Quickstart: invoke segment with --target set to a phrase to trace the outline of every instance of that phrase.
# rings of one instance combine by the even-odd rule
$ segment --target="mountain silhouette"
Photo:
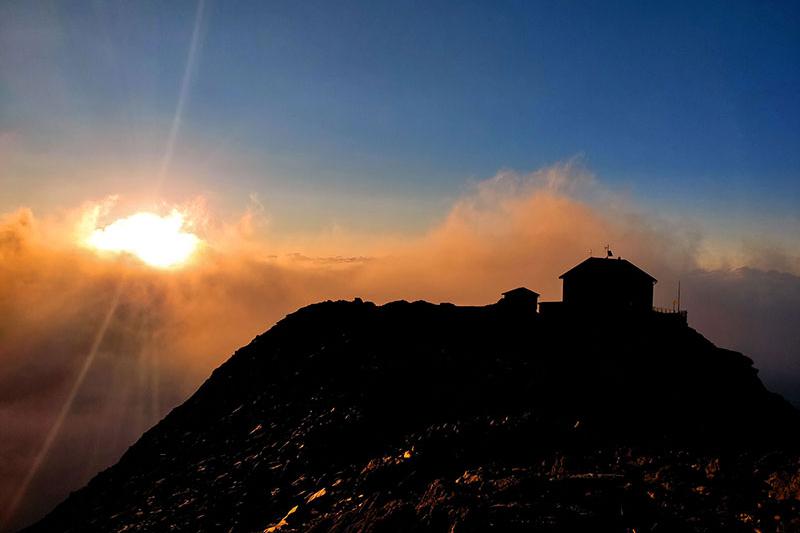
[[[596,313],[539,315],[527,302],[535,293],[516,290],[512,299],[481,307],[399,301],[380,306],[359,300],[318,303],[298,310],[236,352],[190,398],[142,436],[115,465],[101,473],[26,531],[372,531],[773,531],[800,528],[799,426],[798,411],[764,387],[748,357],[716,346],[681,321],[660,313]]]

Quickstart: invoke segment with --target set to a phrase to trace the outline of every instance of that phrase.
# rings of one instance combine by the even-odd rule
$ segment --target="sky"
[[[503,291],[525,284],[550,301],[560,298],[559,274],[606,245],[657,277],[656,304],[670,306],[679,280],[690,324],[714,342],[751,356],[768,386],[800,405],[800,133],[800,6],[791,2],[592,3],[554,2],[419,3],[347,2],[203,2],[5,2],[0,4],[0,432],[0,531],[32,521],[117,459],[138,436],[186,398],[231,353],[291,311],[315,301],[358,296],[381,303],[397,299],[489,304]],[[174,268],[146,264],[131,254],[96,247],[98,230],[110,236],[116,220],[145,211],[182,221],[200,246],[189,261]]]
[[[90,194],[141,193],[143,182],[156,181],[177,112],[179,129],[162,191],[177,201],[199,190],[230,209],[256,193],[286,230],[312,230],[335,224],[386,231],[421,230],[431,223],[469,180],[485,179],[504,167],[527,171],[579,156],[609,187],[629,192],[649,207],[678,215],[699,213],[721,233],[725,225],[781,230],[780,219],[796,218],[800,199],[799,8],[792,2],[692,2],[655,6],[636,2],[607,4],[559,2],[420,3],[251,3],[233,8],[222,2],[52,3],[3,3],[0,23],[2,87],[0,105],[4,156],[2,205],[8,209],[20,203],[49,207]]]

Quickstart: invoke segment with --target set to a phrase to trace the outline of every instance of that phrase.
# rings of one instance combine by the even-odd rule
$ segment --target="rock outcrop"
[[[762,531],[799,529],[798,414],[785,401],[765,389],[747,356],[714,346],[693,329],[659,315],[542,318],[529,310],[501,306],[471,307],[400,302],[380,306],[359,301],[319,303],[297,311],[235,353],[189,399],[148,432],[115,464],[74,494],[28,531],[486,531],[607,531]]]

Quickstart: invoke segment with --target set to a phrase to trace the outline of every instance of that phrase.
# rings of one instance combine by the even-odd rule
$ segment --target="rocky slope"
[[[579,316],[545,319],[528,310],[499,305],[475,308],[401,302],[379,306],[359,301],[319,303],[297,311],[235,353],[192,397],[144,435],[118,462],[69,498],[29,531],[480,531],[587,531],[786,531],[799,529],[798,413],[763,387],[748,357],[716,347],[693,330],[664,316]]]

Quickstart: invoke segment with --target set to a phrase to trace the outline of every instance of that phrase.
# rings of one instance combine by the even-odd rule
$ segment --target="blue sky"
[[[715,343],[751,354],[767,383],[800,404],[798,338],[800,299],[800,1],[558,1],[411,2],[160,0],[0,0],[0,314],[10,320],[12,336],[1,348],[0,383],[13,383],[20,396],[0,412],[0,428],[12,427],[11,439],[0,439],[0,454],[10,451],[17,469],[0,478],[0,521],[14,509],[1,498],[27,491],[23,478],[33,481],[18,515],[21,526],[82,483],[195,386],[235,348],[290,311],[314,301],[358,296],[381,303],[399,298],[486,304],[511,287],[528,286],[551,300],[560,294],[558,275],[606,243],[659,278],[654,301],[668,306],[680,281],[690,323]],[[159,271],[85,245],[94,229],[137,211],[184,207],[202,196],[211,223],[196,230],[208,245],[181,269]],[[516,175],[569,175],[565,161],[577,161],[600,184],[584,193],[538,194]],[[68,394],[59,377],[88,376],[58,440],[60,403]],[[149,242],[169,251],[163,235],[148,231],[123,235],[119,243]],[[92,219],[111,194],[121,197],[106,221]],[[107,340],[90,373],[86,348],[99,346]],[[511,179],[474,185],[509,168]],[[267,216],[250,219],[242,213],[262,204]]]
[[[605,186],[629,193],[645,205],[701,217],[733,217],[743,224],[767,217],[796,217],[800,198],[800,8],[793,2],[612,2],[390,2],[258,2],[238,4],[209,1],[203,5],[196,55],[189,71],[184,107],[163,194],[209,193],[234,206],[254,191],[277,216],[300,223],[290,212],[299,206],[310,225],[339,221],[382,228],[423,227],[472,180],[484,179],[505,167],[526,171],[578,156]],[[50,205],[83,194],[129,193],[152,188],[175,115],[198,9],[197,2],[133,3],[21,2],[0,6],[0,128],[10,145],[2,174],[2,208],[18,203]]]

